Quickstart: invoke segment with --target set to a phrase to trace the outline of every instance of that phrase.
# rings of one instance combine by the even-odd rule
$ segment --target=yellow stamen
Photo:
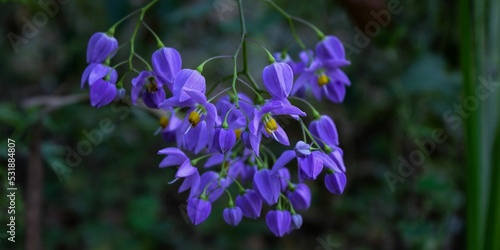
[[[188,119],[188,120],[191,124],[193,128],[197,126],[200,121],[201,118],[198,112],[194,111],[193,111],[189,114]]]
[[[320,87],[322,87],[327,84],[329,83],[329,79],[328,78],[325,74],[321,74],[318,78],[317,82]]]
[[[266,119],[265,125],[264,127],[267,133],[270,134],[274,133],[274,131],[276,131],[278,127],[277,123],[274,118],[270,117],[267,121]]]
[[[163,129],[167,127],[169,125],[169,121],[168,117],[164,116],[163,115],[160,119],[160,125]]]
[[[235,129],[234,131],[236,135],[237,140],[239,140],[241,138],[242,130],[243,129]]]

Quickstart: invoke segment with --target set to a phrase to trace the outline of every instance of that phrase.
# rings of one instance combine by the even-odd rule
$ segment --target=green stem
[[[296,100],[300,101],[307,105],[311,110],[313,114],[313,118],[315,119],[319,119],[321,116],[320,114],[314,107],[311,103],[304,99],[303,98],[291,96],[292,97],[288,97],[289,99]]]
[[[267,2],[286,18],[289,24],[292,34],[299,45],[305,51],[306,47],[298,35],[296,31],[294,26],[293,21],[296,21],[302,23],[306,25],[315,31],[319,38],[319,39],[323,39],[325,36],[323,32],[316,27],[316,26],[309,22],[300,18],[290,15],[279,6],[271,0],[265,0],[263,1]]]
[[[240,20],[241,38],[240,43],[237,49],[233,55],[233,73],[232,86],[234,94],[235,102],[236,107],[239,107],[239,101],[238,92],[236,88],[236,84],[238,76],[238,72],[237,63],[238,55],[243,46],[243,45],[245,41],[247,32],[246,29],[244,14],[242,6],[242,0],[237,0],[238,9],[239,13]],[[245,57],[244,60],[245,62]]]
[[[468,152],[467,159],[466,175],[468,180],[466,184],[466,195],[467,199],[466,206],[466,239],[467,249],[483,249],[481,239],[481,235],[483,235],[483,228],[480,214],[481,208],[481,192],[480,169],[483,165],[479,151],[482,145],[481,134],[478,123],[480,120],[480,110],[471,113],[469,118],[465,120],[465,127],[466,141],[465,152]],[[474,36],[472,32],[469,0],[460,0],[459,5],[459,21],[461,41],[460,50],[465,96],[474,96],[475,83],[472,76],[476,74],[474,64],[474,52],[472,40]]]
[[[158,48],[163,48],[164,46],[164,45],[159,37],[149,26],[150,25],[147,25],[141,18],[141,23],[154,37],[157,43]]]
[[[255,44],[264,50],[266,53],[267,54],[269,63],[271,64],[275,62],[275,58],[274,57],[267,48],[256,41],[247,38],[246,40],[247,40]]]
[[[208,155],[204,155],[195,159],[191,160],[191,165],[194,166],[201,160],[212,156],[212,154],[206,154]]]
[[[232,56],[230,55],[222,55],[218,56],[215,56],[208,59],[201,63],[196,69],[197,71],[201,73],[203,72],[203,67],[204,69],[205,64],[215,59],[224,58],[232,58]]]

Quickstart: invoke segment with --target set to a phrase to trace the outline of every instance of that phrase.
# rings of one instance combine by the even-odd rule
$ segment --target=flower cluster
[[[133,104],[145,108],[156,109],[164,114],[160,119],[162,137],[170,146],[157,152],[165,157],[159,164],[160,168],[176,167],[175,177],[172,182],[180,181],[179,192],[188,191],[187,202],[187,213],[192,223],[196,225],[206,220],[211,212],[212,204],[227,193],[228,205],[222,215],[225,222],[233,226],[239,225],[243,217],[257,220],[265,210],[265,221],[273,234],[280,237],[301,227],[303,219],[297,211],[309,209],[311,202],[311,192],[306,181],[314,181],[324,172],[324,184],[327,190],[334,194],[342,194],[346,183],[345,167],[336,127],[329,115],[321,115],[306,98],[310,91],[317,100],[326,99],[335,103],[342,102],[350,81],[340,68],[348,64],[342,43],[334,36],[321,37],[315,49],[301,52],[299,61],[293,61],[286,52],[276,54],[270,58],[270,64],[262,69],[262,86],[246,75],[252,85],[242,80],[234,69],[232,87],[221,91],[215,95],[207,89],[207,83],[201,66],[195,69],[183,67],[181,55],[176,49],[162,46],[152,53],[150,62],[143,60],[148,70],[136,71],[130,85],[130,99]],[[90,101],[92,106],[100,107],[110,104],[114,99],[126,97],[121,81],[117,84],[118,75],[114,67],[110,67],[110,61],[118,48],[118,42],[111,34],[99,32],[93,35],[88,43],[87,56],[88,66],[83,73],[81,87],[90,86]],[[291,144],[291,138],[278,117],[290,117],[302,126],[303,138]],[[266,144],[274,141],[288,148],[278,157]],[[307,113],[292,103],[298,102],[304,103],[309,107],[312,118],[307,126],[304,121]],[[243,93],[241,85],[253,92]],[[262,208],[265,203],[270,209]],[[234,190],[238,192],[233,200]]]

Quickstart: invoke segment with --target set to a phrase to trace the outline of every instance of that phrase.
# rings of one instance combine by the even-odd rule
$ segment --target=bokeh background
[[[477,121],[495,131],[498,118],[498,91],[490,96],[488,110],[475,108],[465,120],[446,119],[445,114],[461,103],[467,92],[467,66],[463,64],[464,36],[469,20],[459,20],[459,1],[362,0],[275,1],[289,13],[316,24],[324,33],[338,36],[348,48],[351,66],[344,68],[352,82],[344,103],[312,102],[320,111],[332,116],[338,128],[346,165],[348,182],[344,194],[338,197],[327,192],[321,178],[309,184],[313,192],[312,208],[302,212],[304,223],[301,229],[281,238],[273,237],[263,219],[255,220],[244,219],[237,228],[226,225],[221,216],[226,203],[225,198],[215,203],[209,220],[196,227],[188,223],[185,212],[186,193],[177,194],[179,183],[170,184],[175,170],[157,168],[162,158],[155,153],[166,146],[161,137],[152,135],[159,125],[156,115],[139,108],[129,108],[126,102],[118,102],[104,108],[94,109],[89,104],[88,91],[79,88],[81,74],[86,66],[85,56],[88,39],[94,32],[105,31],[119,19],[148,2],[143,0],[82,1],[70,0],[56,2],[59,9],[31,33],[23,28],[40,12],[47,12],[41,4],[50,0],[27,1],[0,1],[0,70],[1,176],[0,249],[326,249],[464,249],[466,242],[466,220],[467,202],[481,201],[465,199],[468,182],[477,176],[465,170],[476,165],[467,158],[472,147],[493,155],[498,152],[493,147],[494,133],[481,135],[488,140],[482,147],[466,139],[476,131],[466,129],[469,123]],[[165,45],[179,50],[183,58],[183,66],[193,68],[209,57],[232,54],[238,45],[240,28],[235,2],[228,0],[161,1],[145,16],[145,21],[159,34]],[[272,51],[281,51],[285,46],[296,60],[299,51],[284,17],[263,1],[243,1],[249,36]],[[16,140],[17,230],[15,244],[5,240],[6,203],[6,137]],[[446,138],[409,173],[400,173],[401,157],[408,160],[413,152],[426,150],[414,142],[428,140],[436,129],[444,131]],[[110,121],[114,129],[111,133],[104,133],[101,141],[71,167],[67,163],[68,153],[87,139],[86,132],[100,129],[101,121]],[[466,52],[472,65],[484,59],[485,67],[471,73],[472,82],[477,82],[478,77],[498,79],[498,49],[481,51],[491,59],[478,58],[478,53]],[[204,72],[209,85],[231,72],[230,61],[219,60],[206,66]],[[260,82],[261,71],[267,59],[260,47],[249,44],[250,65],[253,75]],[[137,51],[148,60],[156,47],[154,37],[142,28],[137,37]],[[133,18],[119,26],[116,37],[124,45],[130,37],[137,19]],[[296,24],[297,32],[308,47],[314,48],[318,38],[307,26]],[[391,13],[388,25],[381,25],[370,12],[378,13],[393,5],[399,7],[401,12]],[[488,26],[485,45],[498,40],[498,24]],[[300,138],[299,126],[292,121],[286,127],[293,141]],[[373,22],[380,28],[361,43],[360,35]],[[477,1],[491,3],[484,10],[492,15],[484,23],[495,22],[495,1]],[[126,59],[129,51],[127,45],[118,54],[114,62]],[[26,39],[13,41],[9,34],[23,35]],[[126,88],[130,87],[131,75],[123,82]],[[273,150],[280,152],[284,147],[272,144]],[[485,127],[472,127],[486,132]]]

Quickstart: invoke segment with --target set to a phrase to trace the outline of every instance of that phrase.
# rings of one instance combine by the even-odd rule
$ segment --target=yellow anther
[[[242,130],[243,129],[236,129],[234,130],[237,140],[239,140],[241,138]]]
[[[197,126],[200,121],[201,118],[198,112],[194,111],[193,111],[189,114],[188,119],[188,120],[191,124],[193,128]]]
[[[273,132],[277,130],[278,126],[277,123],[274,118],[270,117],[270,118],[266,120],[264,127],[266,131],[268,134],[272,134]]]
[[[166,128],[169,124],[169,120],[168,117],[164,116],[163,115],[160,119],[160,125],[162,128]]]
[[[328,77],[324,74],[322,73],[318,78],[318,80],[317,81],[319,86],[322,87],[327,84],[329,83],[329,81]]]

